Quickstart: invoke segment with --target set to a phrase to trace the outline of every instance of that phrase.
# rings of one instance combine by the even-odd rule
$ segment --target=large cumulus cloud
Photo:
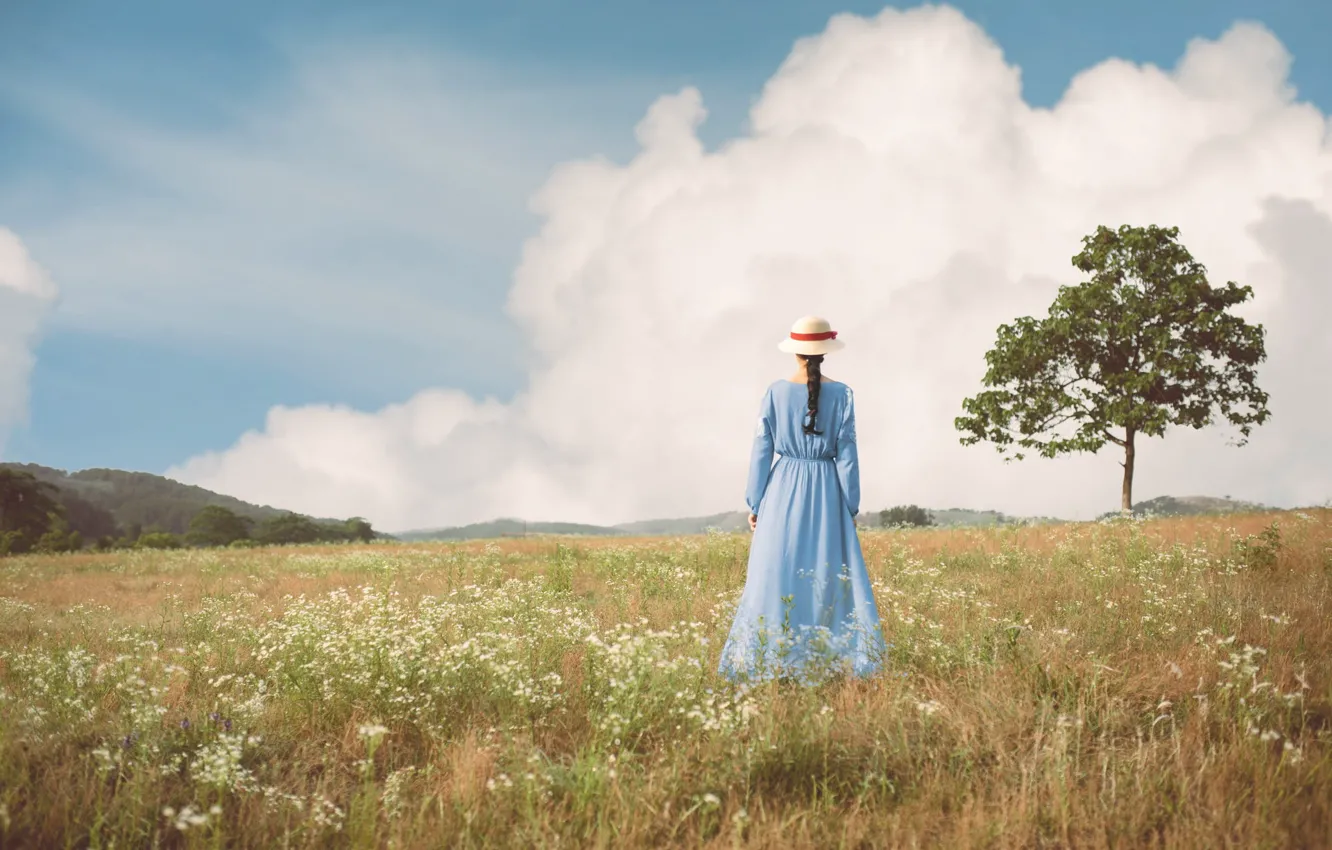
[[[57,297],[57,290],[48,273],[34,261],[17,235],[8,229],[0,227],[0,453],[3,447],[8,428],[24,418],[26,414],[31,370],[34,363],[34,350],[43,321]]]
[[[1110,59],[1077,75],[1054,109],[1035,109],[1022,100],[1020,73],[977,25],[947,6],[835,18],[821,34],[799,41],[753,105],[749,133],[709,152],[695,133],[706,114],[700,93],[691,89],[659,98],[636,129],[641,151],[626,165],[593,158],[559,166],[533,199],[544,225],[526,244],[506,306],[536,351],[526,390],[507,404],[434,388],[378,413],[315,407],[272,410],[264,429],[170,471],[179,478],[243,497],[324,515],[363,514],[389,529],[465,522],[503,515],[605,522],[739,507],[751,426],[762,387],[791,368],[774,346],[794,317],[813,312],[830,318],[849,345],[825,370],[857,388],[866,507],[905,502],[1084,517],[1117,505],[1118,467],[1113,453],[1006,465],[988,447],[961,448],[952,425],[963,397],[976,392],[997,324],[1044,310],[1060,284],[1078,282],[1069,260],[1097,224],[1172,224],[1214,278],[1254,285],[1246,316],[1269,325],[1271,357],[1261,376],[1272,392],[1273,418],[1243,450],[1228,447],[1225,429],[1171,434],[1140,449],[1137,494],[1207,492],[1288,504],[1332,497],[1332,451],[1316,427],[1332,413],[1327,311],[1332,203],[1332,149],[1327,118],[1289,89],[1287,51],[1260,25],[1238,24],[1216,41],[1194,40],[1172,71]]]

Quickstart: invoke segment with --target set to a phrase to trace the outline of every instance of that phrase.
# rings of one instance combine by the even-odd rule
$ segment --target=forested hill
[[[107,469],[89,469],[70,473],[65,471],[35,464],[0,463],[1,467],[27,472],[58,489],[57,500],[64,506],[69,523],[89,540],[104,536],[118,536],[121,530],[157,530],[184,535],[192,518],[205,506],[216,505],[259,522],[283,515],[287,512],[268,506],[256,505],[195,486],[184,484],[155,474]]]

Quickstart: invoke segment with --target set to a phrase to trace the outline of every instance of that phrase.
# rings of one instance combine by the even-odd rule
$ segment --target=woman
[[[773,382],[764,396],[754,441],[746,498],[752,535],[746,583],[719,665],[719,673],[734,679],[793,678],[809,682],[838,672],[864,676],[878,670],[884,646],[877,611],[855,527],[860,493],[853,396],[849,386],[821,376],[823,355],[845,347],[824,318],[806,317],[796,322],[778,349],[796,355],[799,370],[790,378]]]

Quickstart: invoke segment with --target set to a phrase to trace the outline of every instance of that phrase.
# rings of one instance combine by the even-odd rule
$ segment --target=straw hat
[[[788,338],[779,343],[778,348],[784,352],[809,355],[821,355],[844,348],[845,344],[836,339],[837,332],[832,330],[828,321],[818,316],[807,316],[798,320],[793,324]]]

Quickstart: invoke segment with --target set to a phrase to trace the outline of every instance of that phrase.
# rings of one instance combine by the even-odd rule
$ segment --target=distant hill
[[[701,534],[713,528],[724,532],[747,530],[748,526],[747,520],[748,514],[743,511],[733,511],[700,517],[649,520],[618,524],[613,528],[624,533],[639,536],[663,536]]]
[[[1161,496],[1132,505],[1132,514],[1140,516],[1150,515],[1159,516],[1181,516],[1265,511],[1273,509],[1262,504],[1224,498],[1203,496],[1187,496],[1183,497]],[[1099,520],[1119,515],[1119,511],[1111,511],[1102,515]]]
[[[678,536],[702,534],[712,530],[727,532],[745,531],[748,527],[747,511],[732,511],[704,516],[644,520],[608,526],[545,522],[525,522],[515,519],[502,519],[456,527],[405,531],[394,536],[405,541],[482,539],[525,534],[575,534],[601,536]],[[984,526],[1023,522],[1060,522],[1052,519],[1011,517],[995,511],[980,511],[952,508],[929,512],[938,526]],[[879,511],[861,513],[857,522],[863,527],[879,527]]]
[[[943,527],[984,527],[1013,524],[1045,524],[1065,522],[1065,520],[1048,517],[1021,517],[1008,515],[998,511],[955,508],[928,510],[936,526]]]
[[[457,540],[488,539],[506,536],[551,534],[607,536],[624,534],[616,528],[586,524],[553,522],[526,522],[519,519],[504,518],[462,526],[406,531],[393,535],[400,540],[410,542],[437,540]]]
[[[394,535],[399,539],[406,541],[482,539],[525,534],[530,535],[552,534],[602,536],[671,536],[701,534],[711,529],[726,531],[739,531],[747,528],[747,514],[743,512],[728,512],[709,516],[649,520],[625,523],[612,526],[554,522],[528,522],[507,518],[463,526],[406,531]]]
[[[196,513],[206,505],[218,505],[259,522],[288,512],[273,507],[257,505],[153,474],[109,469],[90,469],[73,472],[32,464],[0,462],[0,466],[27,472],[57,488],[59,501],[65,506],[70,525],[89,540],[136,527],[183,534]]]

